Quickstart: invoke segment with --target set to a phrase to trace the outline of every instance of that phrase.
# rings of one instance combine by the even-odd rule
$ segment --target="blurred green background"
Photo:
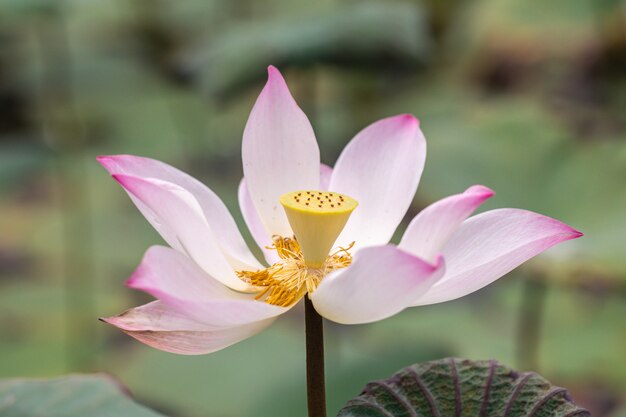
[[[122,285],[150,245],[162,242],[123,192],[94,159],[99,154],[131,153],[161,159],[198,177],[225,200],[252,246],[236,203],[236,188],[242,174],[240,155],[241,134],[249,112],[265,80],[267,64],[277,65],[315,128],[324,162],[331,165],[347,141],[370,121],[406,111],[417,115],[428,142],[428,158],[419,191],[395,239],[418,210],[434,200],[476,184],[488,185],[498,193],[484,208],[521,207],[555,217],[584,232],[587,236],[551,250],[485,289],[458,301],[408,310],[391,319],[366,326],[326,325],[329,410],[331,416],[370,379],[381,378],[410,363],[452,355],[480,359],[494,358],[521,370],[533,369],[573,392],[575,400],[598,416],[617,416],[626,399],[626,2],[618,0],[503,0],[343,1],[91,0],[87,1],[1,0],[0,5],[0,377],[41,377],[73,372],[105,371],[120,379],[140,401],[169,415],[183,417],[300,416],[305,414],[304,345],[302,311],[297,309],[260,335],[212,355],[186,358],[153,350],[96,320],[150,300]]]

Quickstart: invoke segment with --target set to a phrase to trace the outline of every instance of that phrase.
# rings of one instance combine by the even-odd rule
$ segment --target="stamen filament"
[[[281,260],[277,263],[265,269],[257,271],[237,271],[238,277],[249,284],[262,289],[255,297],[256,300],[262,300],[270,304],[286,307],[295,304],[307,293],[311,294],[315,291],[326,274],[335,270],[347,267],[351,263],[352,258],[349,252],[354,243],[345,248],[339,248],[327,257],[320,268],[311,268],[305,262],[298,241],[294,238],[285,238],[278,236],[273,236],[274,245],[267,248],[276,250]]]

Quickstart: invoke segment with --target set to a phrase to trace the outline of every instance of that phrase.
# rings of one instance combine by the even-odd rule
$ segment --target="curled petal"
[[[245,325],[218,329],[208,327],[191,319],[159,301],[155,301],[150,303],[127,311],[117,316],[102,318],[101,320],[117,327],[134,338],[154,348],[168,352],[186,355],[195,355],[211,353],[220,350],[252,336],[268,327],[274,321],[270,319]]]
[[[287,311],[287,308],[279,307],[255,300],[252,295],[238,293],[229,289],[215,280],[184,255],[170,248],[154,246],[147,251],[140,265],[126,284],[131,288],[142,290],[154,296],[167,305],[203,324],[214,328],[238,326],[275,317]]]
[[[463,193],[447,197],[432,204],[424,209],[412,220],[402,238],[399,247],[429,261],[433,261],[450,237],[461,224],[465,220],[470,216],[475,209],[495,194],[492,190],[483,186],[477,185],[469,188]]]
[[[311,298],[316,309],[323,316],[338,323],[349,324],[366,323],[381,320],[396,314],[412,304],[416,298],[425,292],[444,272],[443,260],[439,257],[435,264],[428,263],[392,245],[365,248],[356,253],[352,264],[346,269],[328,275],[313,293]]]
[[[415,194],[423,169],[426,152],[426,143],[417,119],[411,115],[406,114],[380,120],[365,128],[355,136],[342,152],[335,166],[330,183],[329,190],[349,195],[359,201],[359,206],[354,212],[337,242],[337,246],[345,246],[356,240],[356,248],[387,243],[405,214]]]
[[[160,180],[149,178],[142,178],[124,175],[112,175],[132,196],[141,211],[167,242],[171,246],[190,257],[211,276],[233,289],[241,291],[251,291],[250,286],[238,278],[223,253],[215,235],[207,223],[199,204],[192,194],[178,185]]]
[[[192,194],[200,206],[207,223],[216,236],[222,249],[229,259],[233,261],[233,268],[240,269],[254,269],[260,266],[258,262],[250,251],[239,231],[233,218],[220,198],[211,190],[199,181],[185,173],[165,163],[149,158],[127,155],[115,155],[111,156],[101,156],[96,158],[111,175],[127,175],[142,178],[153,178],[175,184]]]
[[[426,293],[417,299],[416,305],[432,304],[451,300],[467,295],[484,287],[533,257],[561,242],[580,237],[582,233],[559,221],[533,212],[517,209],[497,209],[474,216],[465,221],[451,237],[442,252],[447,264],[446,274]]]
[[[258,98],[252,110],[243,134],[242,153],[244,175],[251,198],[268,235],[291,236],[291,231],[286,216],[279,202],[279,198],[282,194],[297,190],[317,188],[320,180],[319,171],[320,159],[318,146],[310,123],[291,95],[280,72],[271,65],[268,69],[268,81]]]

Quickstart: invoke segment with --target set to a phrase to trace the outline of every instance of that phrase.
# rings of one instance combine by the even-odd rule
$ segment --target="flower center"
[[[256,298],[271,304],[282,306],[292,305],[308,292],[312,294],[326,274],[335,270],[347,267],[353,261],[349,251],[354,243],[345,248],[340,248],[331,254],[329,253],[334,243],[344,227],[351,213],[358,205],[357,201],[345,195],[332,192],[314,191],[297,191],[281,195],[280,201],[284,208],[295,237],[273,236],[273,246],[267,248],[276,250],[281,260],[268,268],[260,271],[240,271],[236,274],[247,283],[263,288]]]
[[[358,205],[357,201],[347,196],[333,192],[313,191],[297,191],[281,195],[280,202],[283,206],[290,224],[299,243],[307,266],[314,268],[320,268],[325,261],[334,243],[344,227],[351,213]]]

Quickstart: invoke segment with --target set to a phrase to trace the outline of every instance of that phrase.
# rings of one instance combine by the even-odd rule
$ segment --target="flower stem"
[[[305,296],[305,318],[306,340],[306,363],[307,385],[307,395],[308,417],[326,417],[325,379],[324,372],[324,352],[323,329],[323,319],[314,308],[312,303],[308,296]]]
[[[539,371],[539,351],[541,335],[541,328],[544,320],[546,301],[548,290],[546,279],[540,276],[528,276],[524,281],[524,285],[519,319],[517,333],[517,356],[518,366],[522,369]]]

